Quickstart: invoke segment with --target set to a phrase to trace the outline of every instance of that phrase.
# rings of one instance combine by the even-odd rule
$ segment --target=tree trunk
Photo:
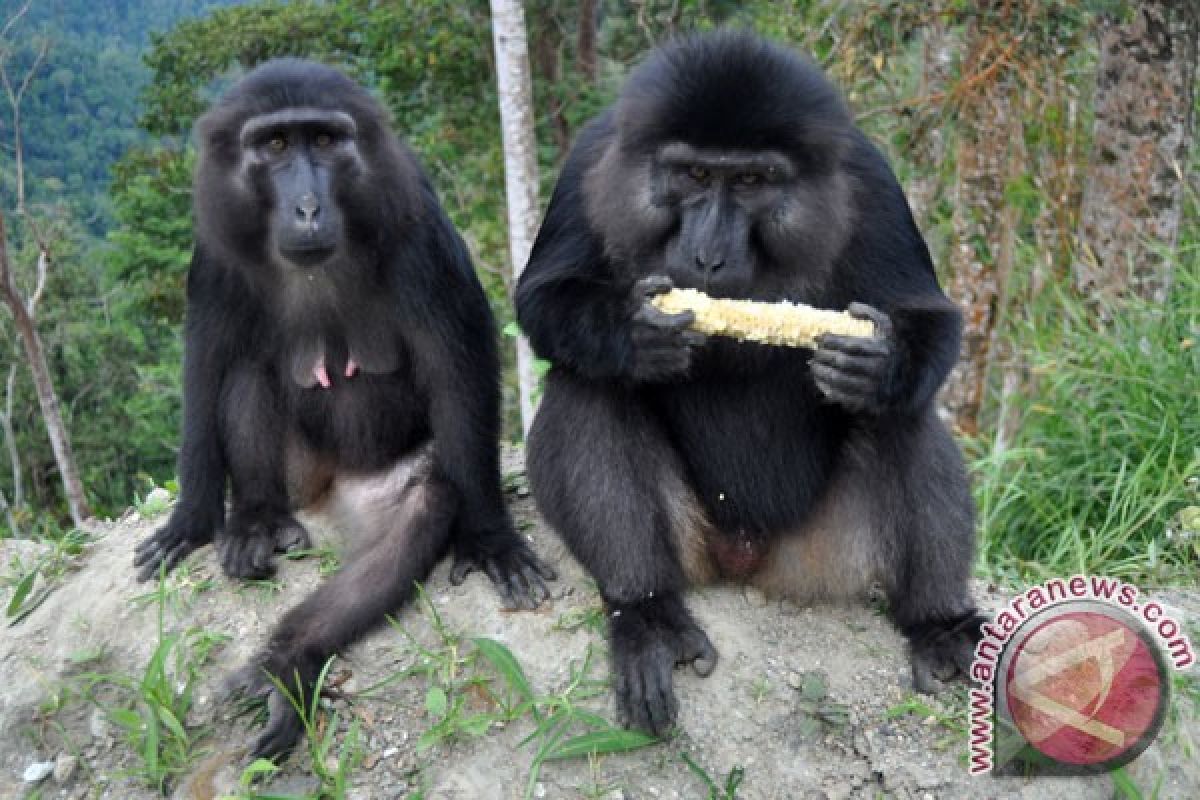
[[[566,118],[564,99],[555,92],[562,78],[562,59],[561,52],[563,40],[560,30],[552,22],[535,28],[533,33],[534,43],[530,56],[531,64],[531,81],[534,74],[550,89],[548,96],[543,98],[544,106],[551,123],[551,134],[558,152],[558,158],[560,162],[565,158],[570,142],[570,133],[569,124]]]
[[[970,25],[963,75],[987,77],[983,79],[966,78],[975,84],[964,95],[959,116],[960,138],[957,145],[952,247],[949,252],[950,270],[948,293],[960,306],[964,316],[963,343],[959,361],[942,392],[942,399],[958,430],[969,435],[977,433],[993,350],[997,313],[1012,265],[1016,215],[1005,201],[1004,189],[1018,163],[1012,149],[1022,138],[1019,115],[1013,108],[1013,88],[1004,53],[1012,46],[1000,20],[976,18]]]
[[[577,66],[579,70],[586,78],[589,83],[594,83],[597,75],[597,54],[596,49],[597,27],[597,5],[596,0],[580,0],[579,5],[578,33],[577,38]]]
[[[0,211],[0,291],[14,319],[15,325],[22,342],[33,378],[42,416],[63,483],[65,496],[73,524],[80,529],[90,514],[82,484],[77,469],[42,343],[29,308],[16,286],[7,253],[7,237],[4,215]]]
[[[519,0],[491,0],[494,45],[503,142],[512,278],[510,285],[514,286],[529,257],[539,224],[538,185],[533,109],[533,97],[524,11]],[[520,334],[517,339],[517,368],[523,433],[528,434],[535,413],[534,394],[537,381],[533,354],[525,337]]]
[[[1081,210],[1078,252],[1073,262],[1076,289],[1092,300],[1115,299],[1130,293],[1159,302],[1165,301],[1172,282],[1173,260],[1161,250],[1176,245],[1182,211],[1183,186],[1194,129],[1193,114],[1197,72],[1197,41],[1200,36],[1200,12],[1194,0],[1140,0],[1129,23],[1120,24],[1108,17],[1100,25],[1100,60],[1096,90],[1094,134]]]

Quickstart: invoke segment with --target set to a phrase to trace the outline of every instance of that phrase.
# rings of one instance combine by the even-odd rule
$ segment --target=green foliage
[[[56,531],[55,535],[43,538],[49,549],[37,558],[26,561],[14,553],[0,578],[0,587],[11,589],[5,611],[9,627],[18,624],[37,608],[49,595],[91,538],[88,534],[77,530],[64,534]]]
[[[717,784],[707,771],[702,767],[686,753],[681,753],[680,758],[688,767],[705,785],[708,800],[736,800],[741,783],[744,779],[745,771],[742,766],[733,766],[727,774],[723,784]]]
[[[222,8],[205,17],[185,20],[168,33],[151,35],[151,47],[144,60],[154,75],[143,96],[142,127],[154,136],[183,138],[193,122],[227,83],[228,73],[233,66],[250,67],[272,57],[295,55],[337,62],[343,60],[335,56],[351,51],[359,38],[346,16],[353,4],[363,8],[365,3],[325,3],[308,1],[294,3],[268,2]]]
[[[417,748],[422,751],[440,744],[484,736],[493,727],[528,719],[535,727],[519,744],[533,750],[524,797],[532,797],[544,765],[551,761],[624,752],[660,742],[659,738],[618,727],[590,709],[596,699],[608,695],[609,681],[594,674],[597,666],[596,653],[590,644],[582,661],[571,663],[566,684],[550,694],[537,693],[516,656],[501,642],[485,637],[467,638],[447,625],[423,590],[418,601],[433,634],[433,644],[425,645],[400,625],[394,625],[406,639],[411,664],[361,691],[366,696],[398,681],[419,677],[425,684],[424,709],[432,724],[418,737]]]
[[[326,684],[333,658],[325,663],[309,696],[294,694],[283,682],[273,679],[278,690],[283,693],[301,718],[312,772],[320,781],[319,797],[340,800],[346,797],[350,775],[361,763],[365,755],[360,738],[359,720],[354,717],[339,743],[340,719],[336,711],[323,712],[320,702],[323,688]],[[273,774],[263,766],[256,767],[254,762],[243,771],[242,780]]]
[[[192,237],[191,216],[191,187],[194,156],[191,152],[139,148],[128,152],[114,171],[113,194],[116,225],[107,236],[107,247],[102,251],[106,277],[113,286],[128,289],[117,298],[119,314],[142,321],[139,342],[151,343],[163,337],[159,326],[181,320],[183,308],[183,280],[190,257]]]
[[[1094,312],[1078,298],[1059,288],[1044,292],[1019,331],[1015,345],[1033,373],[1033,389],[1021,404],[1021,423],[1009,447],[997,452],[988,441],[976,442],[977,494],[984,537],[983,562],[1029,579],[1079,572],[1098,572],[1141,582],[1195,581],[1200,565],[1200,552],[1193,541],[1168,539],[1166,533],[1173,515],[1200,499],[1200,396],[1193,387],[1200,368],[1200,247],[1182,252],[1173,293],[1165,307],[1131,297],[1108,311],[1112,320],[1098,329]]]
[[[542,697],[530,698],[529,706],[535,725],[534,731],[521,742],[522,746],[533,743],[534,751],[524,797],[532,797],[545,762],[625,752],[660,743],[660,738],[635,730],[628,730],[615,725],[588,708],[588,701],[607,694],[610,688],[608,680],[599,680],[593,674],[595,652],[590,644],[582,661],[570,663],[568,682],[558,692]]]

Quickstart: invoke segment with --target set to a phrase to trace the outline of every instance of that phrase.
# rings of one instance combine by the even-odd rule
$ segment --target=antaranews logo
[[[970,774],[996,773],[1085,774],[1111,770],[1129,763],[1148,747],[1159,731],[1170,701],[1169,667],[1182,670],[1195,662],[1193,647],[1181,627],[1156,601],[1142,601],[1139,590],[1114,578],[1083,575],[1046,581],[1014,598],[991,622],[983,626],[983,637],[976,649],[970,677],[979,684],[970,690],[969,765]]]

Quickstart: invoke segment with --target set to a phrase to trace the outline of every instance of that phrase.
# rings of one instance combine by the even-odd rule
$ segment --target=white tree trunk
[[[539,224],[538,185],[531,76],[524,11],[520,0],[490,0],[503,141],[506,193],[513,288],[528,259]],[[533,354],[525,337],[517,335],[517,371],[523,433],[528,433],[535,411],[533,396],[537,381]]]

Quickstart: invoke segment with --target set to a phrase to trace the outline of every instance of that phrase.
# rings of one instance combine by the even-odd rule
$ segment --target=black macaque
[[[332,67],[287,58],[263,64],[247,75],[196,124],[200,152],[195,181],[195,248],[187,282],[183,439],[179,461],[181,497],[167,525],[139,545],[135,563],[143,580],[171,568],[195,549],[213,541],[223,569],[233,579],[268,575],[274,552],[308,544],[308,534],[292,514],[296,508],[325,508],[351,520],[356,548],[343,569],[282,619],[261,656],[234,678],[245,691],[268,696],[269,722],[251,749],[254,756],[278,756],[291,748],[301,734],[300,720],[271,679],[308,696],[324,663],[397,610],[449,549],[456,556],[450,579],[458,583],[475,566],[487,572],[509,607],[533,608],[548,596],[543,580],[554,577],[515,531],[503,499],[498,463],[499,369],[494,320],[467,253],[414,156],[389,130],[384,113],[367,92]],[[225,516],[225,479],[231,485],[231,511]]]
[[[981,622],[967,587],[974,551],[973,505],[960,452],[935,412],[935,394],[960,352],[960,315],[942,291],[902,190],[881,153],[857,130],[839,95],[817,68],[789,51],[745,33],[723,31],[668,43],[634,71],[615,105],[584,128],[568,157],[516,295],[518,317],[536,352],[554,364],[528,444],[528,474],[540,510],[597,582],[607,607],[618,711],[625,724],[662,734],[676,722],[672,668],[689,662],[704,676],[715,665],[716,651],[683,602],[686,587],[720,581],[746,583],[806,602],[861,596],[877,581],[888,595],[891,617],[909,641],[915,687],[927,691],[968,667]],[[674,285],[732,298],[798,301],[874,320],[875,338],[822,337],[815,349],[790,349],[705,337],[686,329],[692,314],[665,315],[646,300]]]

